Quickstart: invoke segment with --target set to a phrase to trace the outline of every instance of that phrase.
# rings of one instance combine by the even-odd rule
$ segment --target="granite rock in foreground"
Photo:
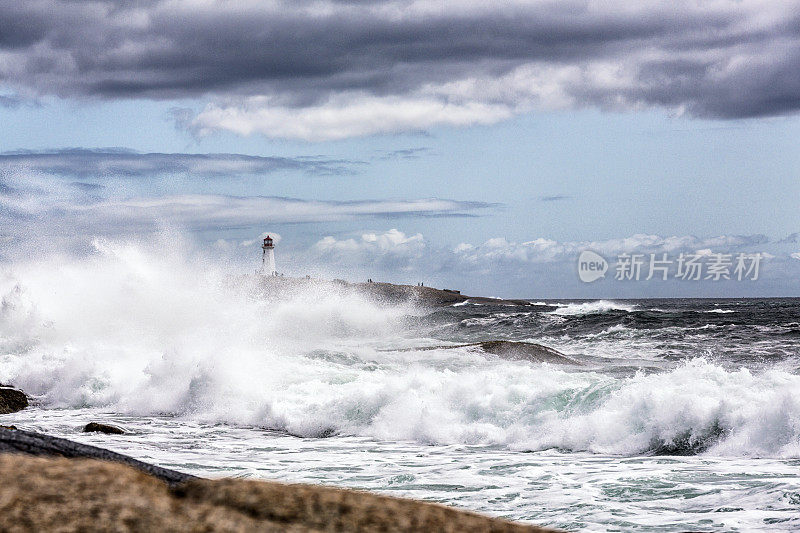
[[[193,479],[171,487],[165,483],[123,464],[86,459],[32,457],[14,454],[0,454],[0,531],[175,531],[356,532],[360,531],[407,532],[542,532],[547,530],[533,526],[496,519],[431,503],[394,498],[356,491],[308,485],[288,485],[279,483],[231,479],[217,480]]]

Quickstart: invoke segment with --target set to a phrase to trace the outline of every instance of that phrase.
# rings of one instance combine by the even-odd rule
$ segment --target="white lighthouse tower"
[[[275,260],[273,239],[268,235],[263,240],[262,248],[263,252],[262,259],[262,265],[261,272],[266,275],[273,276],[277,275]]]

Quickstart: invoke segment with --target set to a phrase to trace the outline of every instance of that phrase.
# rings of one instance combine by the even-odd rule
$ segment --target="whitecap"
[[[558,315],[567,316],[597,314],[615,311],[633,312],[637,307],[634,305],[611,301],[601,300],[588,302],[578,303],[557,304],[558,308],[551,313]]]

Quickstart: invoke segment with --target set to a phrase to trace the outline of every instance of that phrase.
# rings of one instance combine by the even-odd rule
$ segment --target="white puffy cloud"
[[[421,130],[440,125],[462,126],[476,124],[490,124],[513,116],[513,108],[503,103],[487,103],[474,100],[456,102],[424,95],[402,96],[375,96],[359,93],[341,95],[324,102],[301,108],[282,105],[265,96],[252,97],[221,103],[210,103],[200,112],[182,119],[182,124],[200,137],[224,129],[244,136],[256,133],[272,138],[290,138],[317,141],[334,140],[366,135]]]
[[[311,251],[312,255],[325,261],[340,264],[349,263],[360,267],[366,265],[378,264],[385,269],[411,270],[418,266],[424,266],[419,262],[427,259],[426,254],[432,249],[421,234],[408,235],[396,229],[392,229],[383,233],[364,233],[358,238],[337,239],[332,236],[327,236],[315,243]]]
[[[726,235],[704,238],[693,236],[673,236],[665,237],[647,234],[637,234],[622,238],[599,241],[569,241],[561,242],[545,238],[538,238],[518,243],[510,241],[503,237],[490,238],[479,244],[461,243],[450,249],[431,244],[419,233],[409,236],[395,228],[383,233],[366,233],[357,238],[338,239],[328,235],[313,246],[312,253],[340,263],[362,264],[392,257],[391,264],[407,269],[418,268],[433,271],[443,269],[491,271],[502,266],[509,267],[574,261],[583,250],[593,250],[610,259],[622,253],[662,254],[693,253],[720,253],[748,249],[768,244],[769,240],[764,235]]]
[[[715,252],[724,251],[767,243],[768,239],[762,235],[726,235],[707,238],[700,238],[693,236],[674,236],[664,237],[657,235],[635,234],[628,237],[598,241],[573,241],[561,242],[544,238],[539,238],[519,243],[510,242],[503,238],[492,238],[479,245],[461,243],[454,248],[453,254],[469,264],[477,265],[501,262],[532,263],[543,263],[572,260],[583,250],[592,250],[610,258],[622,253],[661,253],[698,252],[711,249]]]

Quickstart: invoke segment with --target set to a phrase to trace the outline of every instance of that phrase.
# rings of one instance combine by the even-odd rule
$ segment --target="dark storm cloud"
[[[92,177],[152,177],[179,174],[185,174],[202,178],[219,178],[249,175],[261,175],[279,171],[300,171],[317,175],[333,175],[353,172],[360,163],[356,161],[325,159],[320,157],[299,157],[295,158],[254,156],[237,154],[140,153],[125,149],[95,149],[73,148],[50,151],[17,151],[0,153],[0,171],[17,169],[69,177],[87,178]],[[95,185],[76,183],[77,188]]]
[[[671,16],[672,21],[638,13],[626,20],[574,12],[572,21],[562,7],[520,8],[470,14],[455,9],[398,18],[380,10],[391,2],[339,3],[326,13],[318,12],[307,2],[287,2],[278,9],[244,9],[228,3],[202,7],[184,3],[132,2],[117,3],[107,2],[79,3],[48,0],[28,2],[4,7],[0,15],[0,47],[21,57],[5,69],[5,80],[15,81],[10,75],[19,75],[21,83],[41,91],[64,95],[143,96],[166,98],[214,92],[264,93],[263,87],[303,88],[307,98],[316,92],[360,88],[381,92],[409,89],[427,81],[443,81],[477,70],[499,73],[524,60],[572,60],[601,54],[629,41],[666,35],[677,23],[696,28],[706,22]]]
[[[269,106],[310,107],[352,91],[374,97],[431,94],[440,102],[469,101],[489,105],[503,104],[516,113],[527,104],[557,95],[566,105],[617,108],[664,106],[698,116],[726,118],[767,116],[796,112],[800,103],[800,1],[764,2],[756,0],[597,3],[583,0],[490,3],[472,2],[346,1],[308,2],[300,0],[273,3],[176,1],[84,2],[37,0],[26,2],[5,2],[0,11],[0,81],[26,95],[52,94],[73,97],[172,99],[203,96],[222,100],[265,95]],[[516,87],[491,90],[491,81],[527,66],[539,69],[518,78]],[[205,128],[229,128],[218,118],[202,123]],[[468,90],[451,84],[468,81],[477,83]],[[392,127],[409,130],[414,124],[404,123]]]

